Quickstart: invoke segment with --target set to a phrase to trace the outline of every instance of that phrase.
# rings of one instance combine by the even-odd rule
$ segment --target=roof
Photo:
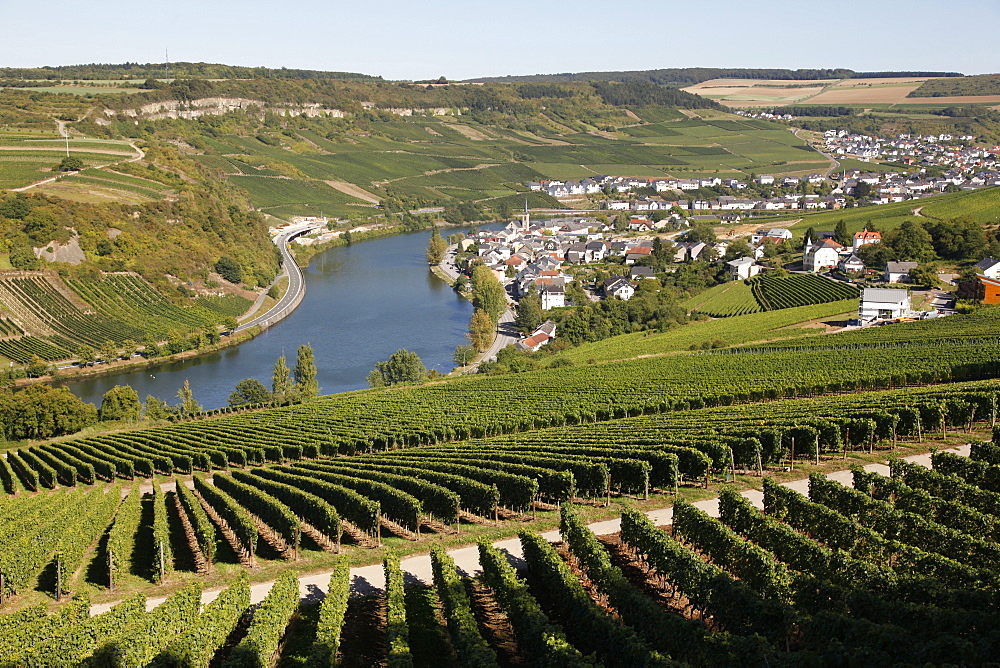
[[[919,265],[917,262],[905,262],[887,262],[886,267],[886,272],[891,273],[908,273]]]
[[[997,265],[1000,264],[1000,261],[995,260],[991,257],[986,257],[974,266],[977,268],[984,271],[988,270]]]
[[[854,238],[861,240],[871,240],[876,239],[880,240],[882,238],[880,232],[864,230],[859,232],[855,233]]]
[[[874,288],[864,288],[862,291],[862,301],[890,303],[905,303],[908,299],[908,291],[904,289]]]
[[[753,265],[756,261],[752,258],[745,256],[740,258],[733,260],[727,262],[728,265],[734,267],[746,265]]]

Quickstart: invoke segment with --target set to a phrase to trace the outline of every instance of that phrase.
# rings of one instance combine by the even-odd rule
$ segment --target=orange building
[[[982,289],[981,301],[985,304],[1000,304],[1000,278],[991,278],[981,274],[976,274]]]

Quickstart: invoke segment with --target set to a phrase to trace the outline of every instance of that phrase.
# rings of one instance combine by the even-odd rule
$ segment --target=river
[[[429,232],[386,237],[328,250],[317,255],[303,272],[307,290],[302,304],[289,316],[252,340],[216,353],[130,372],[113,373],[83,380],[59,382],[85,401],[99,405],[103,394],[113,386],[127,384],[135,388],[143,402],[148,394],[175,404],[177,391],[189,379],[195,398],[207,409],[224,407],[236,383],[245,378],[256,378],[270,388],[272,368],[277,358],[284,353],[291,369],[299,344],[310,343],[315,351],[318,381],[323,394],[367,388],[366,377],[378,361],[384,360],[401,347],[417,352],[427,367],[446,374],[453,368],[452,355],[456,346],[463,343],[473,306],[428,270],[425,253]]]

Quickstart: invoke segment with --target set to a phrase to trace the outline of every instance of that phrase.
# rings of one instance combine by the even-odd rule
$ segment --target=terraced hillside
[[[5,327],[0,339],[0,355],[19,364],[28,363],[36,355],[47,362],[75,358],[81,348],[102,349],[109,342],[117,349],[132,347],[149,339],[160,341],[171,335],[181,335],[213,328],[237,310],[241,315],[251,304],[250,300],[233,295],[223,298],[201,299],[184,308],[168,301],[141,278],[132,274],[109,274],[98,280],[71,280],[64,283],[55,275],[23,272],[0,278],[0,304],[3,310]]]

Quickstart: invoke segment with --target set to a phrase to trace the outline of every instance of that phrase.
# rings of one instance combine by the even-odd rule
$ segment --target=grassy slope
[[[798,338],[817,334],[821,330],[809,323],[818,320],[837,321],[833,316],[855,312],[857,303],[853,300],[835,302],[705,321],[692,322],[661,333],[641,332],[619,336],[567,350],[559,355],[576,362],[585,362],[591,360],[606,361],[687,350],[693,345],[699,345],[705,342],[721,341],[729,345],[789,338]]]

